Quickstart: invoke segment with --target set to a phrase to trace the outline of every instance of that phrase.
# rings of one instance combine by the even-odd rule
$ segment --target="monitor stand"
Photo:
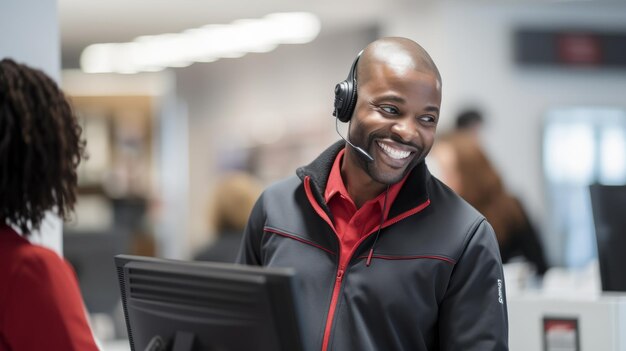
[[[193,351],[194,341],[195,341],[195,337],[194,333],[177,331],[174,337],[174,342],[171,351]]]
[[[177,331],[174,337],[173,345],[169,351],[193,351],[195,337],[194,333]],[[150,341],[144,350],[145,351],[168,351],[166,344],[160,336],[156,334]]]

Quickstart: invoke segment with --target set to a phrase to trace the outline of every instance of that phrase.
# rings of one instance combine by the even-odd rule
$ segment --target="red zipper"
[[[350,261],[356,250],[365,239],[370,236],[374,232],[370,232],[359,240],[353,247],[345,259],[341,255],[341,250],[338,250],[339,262],[339,266],[337,272],[330,305],[326,323],[322,347],[322,351],[327,351],[333,322],[339,296],[339,294],[347,265]]]
[[[327,317],[323,339],[322,350],[327,351],[329,339],[333,319],[339,294],[345,271],[345,266],[341,264],[341,249],[337,253],[339,264],[337,271],[330,304]],[[309,201],[318,215],[328,223],[337,237],[337,233],[334,225],[325,211],[320,207],[312,193],[310,185],[310,177],[306,176],[304,180],[305,191]]]
[[[338,250],[339,262],[339,266],[337,272],[330,305],[326,323],[322,347],[322,351],[327,351],[330,337],[331,330],[337,305],[339,294],[347,265],[350,261],[356,250],[361,244],[366,239],[376,231],[372,231],[360,239],[353,247],[345,259],[341,255],[341,250]]]
[[[334,286],[331,300],[330,307],[328,314],[325,328],[323,341],[322,348],[323,351],[327,351],[329,341],[332,324],[336,308],[337,301],[339,297],[339,294],[345,270],[341,265],[337,271],[336,278]]]
[[[338,268],[337,269],[335,282],[333,287],[333,291],[327,317],[323,339],[322,351],[327,351],[330,335],[333,320],[336,309],[337,300],[338,300],[345,271],[345,266],[342,261],[341,250],[338,250],[337,254],[339,262]],[[325,211],[320,207],[312,193],[310,185],[310,177],[306,176],[304,180],[305,191],[309,201],[318,215],[328,223],[338,238],[337,233],[333,223],[332,222]],[[351,256],[352,252],[348,255]]]

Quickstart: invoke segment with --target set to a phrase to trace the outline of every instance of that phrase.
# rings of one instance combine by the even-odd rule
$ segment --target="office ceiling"
[[[142,35],[172,33],[209,24],[225,24],[237,19],[246,18],[259,18],[273,12],[308,11],[318,15],[322,22],[322,31],[344,26],[363,25],[375,22],[385,13],[385,9],[407,0],[370,0],[366,1],[354,0],[339,1],[333,0],[210,0],[112,0],[104,1],[58,0],[63,61],[76,63],[80,52],[89,44],[101,42],[126,42]]]
[[[260,18],[268,14],[276,12],[307,11],[316,14],[322,22],[322,35],[340,27],[359,26],[371,26],[383,21],[390,22],[398,8],[414,8],[418,10],[429,3],[433,4],[441,1],[484,4],[507,4],[512,5],[546,3],[580,5],[612,4],[614,0],[423,0],[257,0],[116,0],[98,1],[76,0],[58,0],[61,36],[61,42],[64,67],[77,67],[80,53],[88,44],[110,42],[127,42],[139,36],[180,32],[186,29],[198,27],[209,24],[226,24],[238,19],[247,18]]]

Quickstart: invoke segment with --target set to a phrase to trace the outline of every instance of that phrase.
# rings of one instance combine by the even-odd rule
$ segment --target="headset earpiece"
[[[346,79],[335,86],[335,91],[334,110],[333,115],[342,122],[347,122],[350,120],[353,113],[357,98],[357,92],[356,69],[358,61],[362,52],[362,50],[357,56],[351,67],[349,75]]]

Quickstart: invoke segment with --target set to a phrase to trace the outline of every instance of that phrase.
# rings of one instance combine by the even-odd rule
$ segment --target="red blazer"
[[[70,265],[53,251],[38,245],[34,245],[4,224],[0,224],[0,351],[43,350],[98,350],[88,323],[86,312],[74,272]]]

